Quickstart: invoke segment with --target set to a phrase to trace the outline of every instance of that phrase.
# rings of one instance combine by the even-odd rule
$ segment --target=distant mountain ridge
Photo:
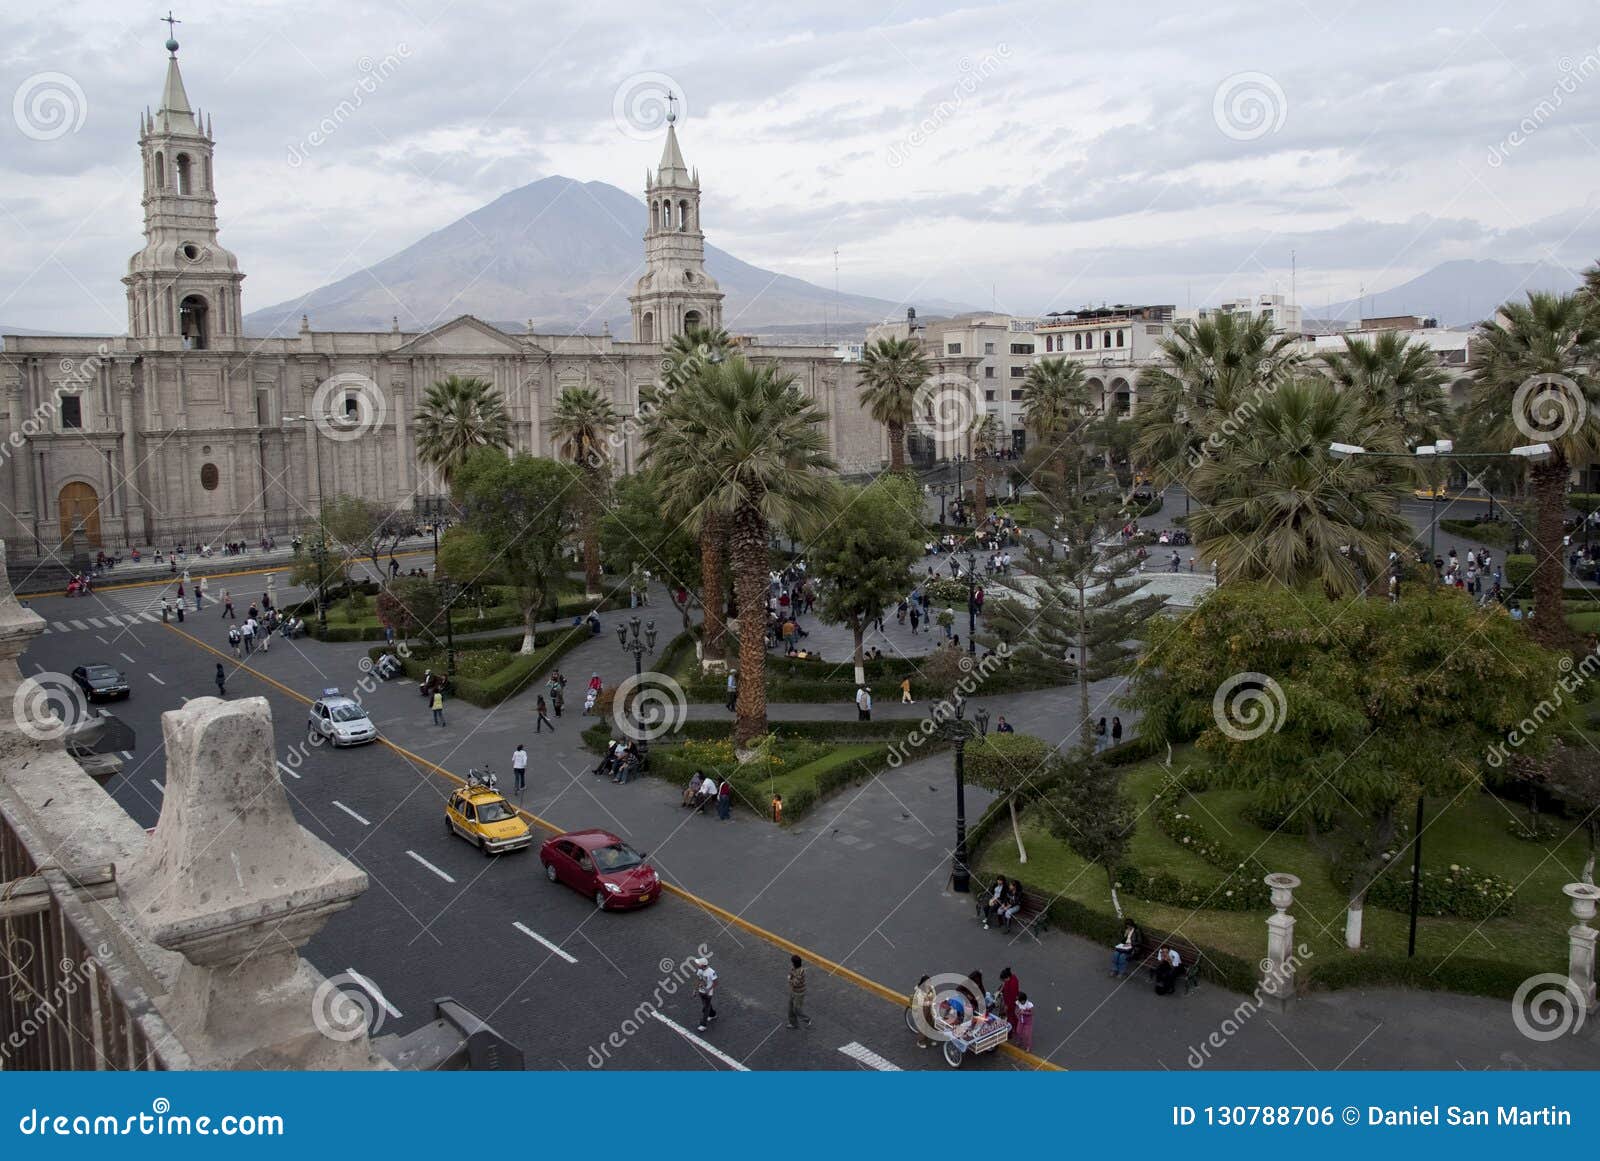
[[[605,323],[621,338],[632,330],[627,297],[644,269],[643,233],[647,209],[641,200],[612,185],[551,176],[515,189],[374,265],[298,298],[249,313],[244,320],[248,334],[294,334],[304,314],[318,330],[389,330],[396,315],[403,330],[422,330],[466,313],[521,331],[529,319],[538,331],[598,333]],[[724,322],[730,333],[759,333],[765,326],[839,335],[904,313],[906,305],[866,296],[835,293],[799,279],[758,268],[708,243],[705,264],[725,293]],[[914,304],[920,311],[961,310],[959,305],[928,300]]]
[[[1582,280],[1561,266],[1538,262],[1513,263],[1488,259],[1447,261],[1394,288],[1323,307],[1302,304],[1307,317],[1353,322],[1362,317],[1369,318],[1410,314],[1437,318],[1442,326],[1466,326],[1488,319],[1506,300],[1523,300],[1529,291],[1571,292]]]

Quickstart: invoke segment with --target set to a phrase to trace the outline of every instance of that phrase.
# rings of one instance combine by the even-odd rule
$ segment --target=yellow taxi
[[[487,857],[529,847],[532,842],[532,833],[529,825],[494,787],[492,782],[470,781],[453,792],[446,804],[447,832],[475,843]]]

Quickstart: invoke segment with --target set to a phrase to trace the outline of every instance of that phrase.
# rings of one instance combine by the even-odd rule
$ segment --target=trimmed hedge
[[[331,622],[326,632],[321,631],[317,620],[314,601],[308,600],[294,607],[305,620],[309,636],[331,643],[382,641],[386,638],[384,629],[374,616],[373,623],[341,626]],[[460,607],[454,613],[454,632],[459,635],[522,626],[524,622],[521,610],[502,605],[486,607],[484,618],[475,616],[475,606]],[[581,593],[562,595],[556,603],[556,617],[547,619],[560,621],[585,615],[597,605]],[[609,596],[600,601],[598,607],[603,612],[625,607],[626,599]],[[375,594],[377,585],[362,586]],[[336,600],[330,602],[330,610],[337,604]]]
[[[1530,597],[1532,593],[1531,580],[1535,564],[1535,556],[1524,554],[1514,554],[1506,557],[1504,563],[1504,590],[1508,597]]]
[[[560,658],[591,637],[587,628],[579,627],[544,630],[535,635],[535,653],[525,655],[517,652],[524,636],[520,632],[493,639],[478,639],[457,647],[458,654],[466,652],[504,651],[507,662],[487,677],[471,678],[458,674],[454,682],[453,696],[481,708],[491,708],[525,690],[555,665]],[[424,671],[441,663],[443,653],[436,649],[415,654],[401,662],[407,678],[420,679]],[[374,661],[385,652],[387,648],[375,648],[368,651]]]
[[[1438,524],[1439,529],[1448,533],[1485,544],[1502,547],[1510,543],[1510,529],[1506,523],[1498,521],[1479,521],[1449,518],[1440,520]]]

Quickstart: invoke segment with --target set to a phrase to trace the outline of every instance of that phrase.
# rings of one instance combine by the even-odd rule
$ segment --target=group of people
[[[1095,743],[1095,752],[1098,753],[1112,746],[1120,745],[1123,737],[1123,727],[1119,716],[1114,715],[1108,730],[1106,717],[1102,716],[1097,721],[1094,729]]]
[[[993,924],[1003,931],[1009,931],[1012,921],[1022,908],[1022,887],[1019,880],[999,875],[987,893],[980,897],[978,905],[978,915],[985,931]]]
[[[1008,965],[1000,971],[1001,986],[998,995],[986,988],[981,971],[973,969],[964,981],[940,994],[927,974],[921,977],[910,998],[911,1007],[920,1013],[919,1029],[960,1029],[986,1019],[1003,1019],[1010,1027],[1010,1040],[1020,1049],[1030,1052],[1032,1044],[1034,1005],[1022,989],[1019,978]],[[929,1037],[919,1030],[918,1047],[925,1048],[933,1044]]]
[[[281,616],[276,609],[269,608],[259,614],[253,604],[247,611],[247,615],[242,623],[236,622],[230,623],[227,633],[227,640],[236,658],[248,657],[257,652],[270,652],[270,639],[276,632],[291,638],[303,631],[303,622],[298,618]]]
[[[1123,978],[1129,975],[1134,965],[1141,960],[1145,943],[1144,935],[1135,922],[1128,920],[1124,923],[1122,935],[1112,949],[1110,977]],[[1168,995],[1175,993],[1177,982],[1185,977],[1185,972],[1181,952],[1164,942],[1158,948],[1150,965],[1155,994]]]
[[[731,807],[733,789],[730,781],[705,774],[696,769],[682,795],[682,806],[696,813],[703,811],[709,805],[714,805],[718,819],[725,821],[731,819]]]
[[[630,739],[625,743],[617,739],[611,739],[603,756],[593,772],[596,776],[609,777],[614,783],[625,784],[642,772],[647,756],[646,748],[636,740]]]

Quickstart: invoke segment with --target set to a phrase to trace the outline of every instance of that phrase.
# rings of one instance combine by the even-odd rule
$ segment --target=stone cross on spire
[[[179,46],[175,36],[175,25],[183,21],[174,17],[170,9],[168,15],[160,20],[169,24],[169,35],[166,45],[169,53],[175,54]]]

